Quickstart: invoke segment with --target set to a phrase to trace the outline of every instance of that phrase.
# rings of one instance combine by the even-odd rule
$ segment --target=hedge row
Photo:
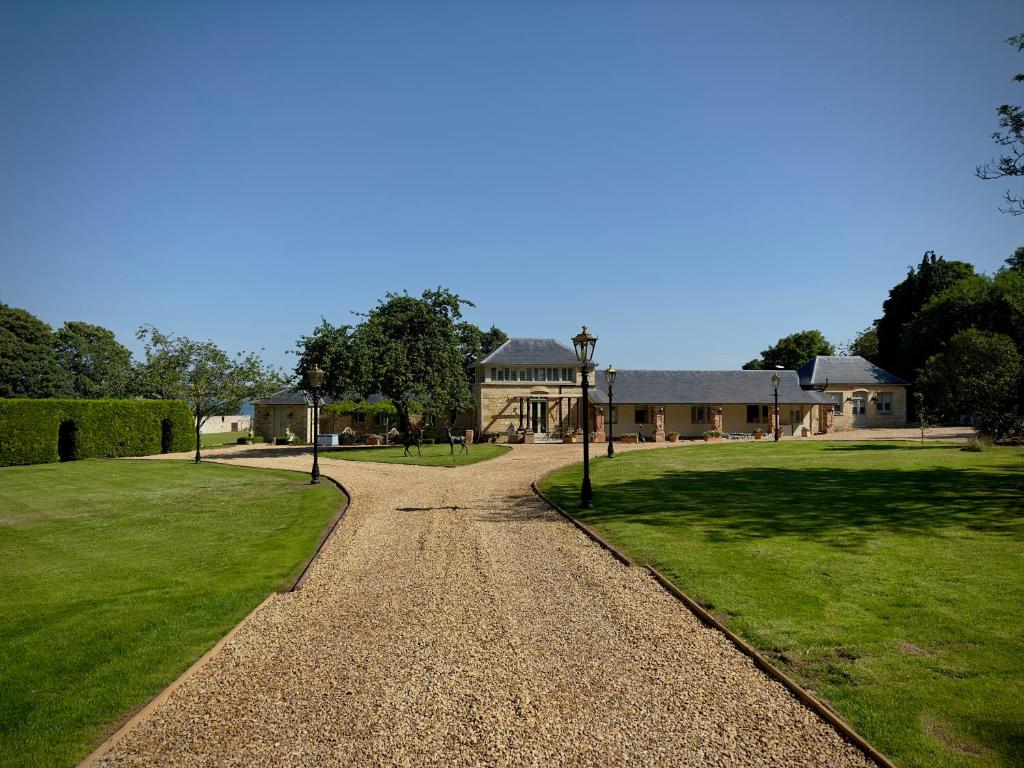
[[[185,451],[194,449],[194,423],[189,407],[181,401],[131,400],[10,399],[0,399],[0,466],[46,463],[78,458],[150,455],[167,451]]]

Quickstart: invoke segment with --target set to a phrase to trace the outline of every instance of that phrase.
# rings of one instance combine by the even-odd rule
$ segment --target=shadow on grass
[[[866,536],[884,532],[927,534],[959,527],[1003,536],[1024,538],[1024,475],[1017,468],[986,472],[941,468],[910,471],[872,469],[860,470],[829,468],[761,468],[711,471],[667,471],[653,477],[619,481],[594,478],[594,510],[570,510],[590,523],[609,524],[627,521],[657,527],[699,529],[709,542],[793,535],[818,538],[839,547],[856,545]],[[554,485],[549,489],[562,499],[576,493],[576,487]]]

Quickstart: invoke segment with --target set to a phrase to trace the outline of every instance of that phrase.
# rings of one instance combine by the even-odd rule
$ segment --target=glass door
[[[536,434],[547,434],[547,401],[530,401],[530,426],[532,431]]]

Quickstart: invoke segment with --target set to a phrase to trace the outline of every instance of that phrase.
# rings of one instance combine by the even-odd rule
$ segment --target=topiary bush
[[[0,466],[34,464],[93,457],[138,456],[195,449],[193,416],[183,401],[143,400],[0,399]]]

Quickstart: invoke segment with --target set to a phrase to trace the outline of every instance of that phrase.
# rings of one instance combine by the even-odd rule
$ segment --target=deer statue
[[[465,436],[454,436],[451,431],[451,426],[446,426],[446,433],[447,441],[450,447],[450,455],[454,455],[454,446],[457,444],[461,446],[460,454],[463,453],[469,453]]]
[[[422,440],[422,429],[414,434],[410,425],[409,431],[401,435],[401,440],[404,446],[403,456],[411,456],[410,447],[414,445],[417,449],[418,456],[422,456],[421,450]]]

